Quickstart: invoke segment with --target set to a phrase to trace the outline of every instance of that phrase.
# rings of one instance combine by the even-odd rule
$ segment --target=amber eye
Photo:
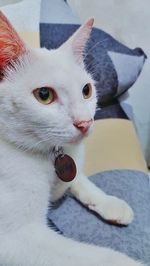
[[[87,99],[91,97],[92,93],[92,87],[90,83],[86,84],[83,88],[82,93],[84,98]]]
[[[36,99],[41,103],[45,105],[47,105],[53,102],[55,98],[55,93],[53,89],[48,87],[42,87],[40,88],[39,88],[33,91],[33,93]]]

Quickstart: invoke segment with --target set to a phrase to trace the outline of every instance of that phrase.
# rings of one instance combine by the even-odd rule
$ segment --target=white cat
[[[82,172],[83,158],[84,153],[82,144],[82,139],[90,133],[96,106],[96,94],[93,81],[90,75],[85,71],[83,63],[83,52],[91,31],[93,23],[93,18],[76,31],[72,37],[58,49],[50,51],[43,49],[30,49],[24,44],[3,14],[0,13],[0,131],[0,266],[78,266],[139,266],[143,264],[134,261],[121,253],[111,250],[77,242],[59,235],[47,226],[47,215],[49,200],[54,201],[61,197],[69,187],[74,196],[87,206],[101,215],[104,219],[116,221],[121,224],[129,224],[133,218],[133,212],[125,201],[107,195],[91,183]],[[61,147],[65,153],[70,155],[76,163],[77,169],[77,177],[71,182],[62,182],[55,173],[53,147]]]

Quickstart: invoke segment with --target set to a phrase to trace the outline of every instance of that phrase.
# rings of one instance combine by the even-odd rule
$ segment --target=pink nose
[[[86,133],[92,124],[93,122],[92,118],[91,120],[87,121],[78,121],[74,123],[74,126],[84,134],[85,133]]]

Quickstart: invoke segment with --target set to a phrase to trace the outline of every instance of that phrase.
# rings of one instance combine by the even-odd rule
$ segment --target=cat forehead
[[[36,57],[36,59],[34,63],[34,68],[38,69],[37,70],[37,71],[41,71],[43,78],[49,79],[49,78],[60,81],[67,82],[71,81],[72,82],[74,81],[83,83],[91,79],[90,75],[87,73],[83,66],[79,65],[74,59],[72,56],[67,53],[64,52],[59,50],[60,49],[52,50],[43,49],[39,49],[35,51]]]
[[[49,51],[48,49],[32,49],[29,54],[21,58],[19,63],[15,66],[15,70],[10,71],[10,78],[7,80],[10,80],[10,86],[13,84],[16,88],[14,92],[15,94],[17,91],[24,90],[31,91],[38,87],[48,86],[52,87],[56,90],[63,89],[68,92],[74,89],[75,92],[80,91],[83,86],[87,83],[92,83],[91,76],[86,72],[84,68],[79,65],[72,57],[58,50],[53,50]],[[9,72],[8,75],[9,78]]]

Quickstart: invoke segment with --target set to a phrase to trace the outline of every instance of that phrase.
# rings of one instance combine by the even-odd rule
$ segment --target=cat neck
[[[7,153],[5,152],[12,154],[17,154],[21,156],[24,155],[22,156],[27,156],[31,158],[35,158],[48,159],[48,157],[51,155],[42,153],[35,152],[31,150],[27,149],[25,149],[16,145],[15,143],[11,142],[8,141],[3,138],[0,137],[0,144],[1,150],[0,148],[0,153]]]

